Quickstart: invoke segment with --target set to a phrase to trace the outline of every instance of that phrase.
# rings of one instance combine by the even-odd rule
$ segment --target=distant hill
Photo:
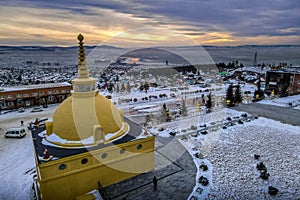
[[[300,45],[292,45],[283,44],[279,45],[246,45],[230,46],[220,46],[208,45],[204,45],[200,47],[209,48],[244,48],[242,47],[247,48],[264,48],[273,47],[271,48],[278,47],[300,47]]]
[[[300,45],[287,45],[283,44],[281,45],[251,45],[229,46],[212,46],[208,45],[200,46],[185,46],[171,47],[169,52],[167,47],[162,47],[139,49],[132,51],[129,48],[127,53],[121,56],[134,58],[135,57],[139,58],[139,62],[150,63],[151,62],[162,65],[166,65],[167,59],[169,65],[175,65],[180,64],[185,65],[189,65],[185,59],[171,53],[173,48],[184,51],[187,50],[190,57],[195,57],[199,56],[199,49],[203,47],[215,63],[225,62],[226,64],[237,60],[245,65],[243,66],[252,66],[254,61],[254,56],[257,51],[257,63],[260,64],[264,63],[277,65],[277,64],[282,63],[292,64],[292,66],[300,66]],[[78,52],[78,47],[76,46],[65,47],[55,46],[0,46],[0,65],[5,66],[20,66],[28,61],[36,61],[40,63],[49,62],[58,62],[64,65],[75,65],[77,62],[76,56]],[[119,52],[126,52],[126,48],[121,48],[114,46],[103,45],[97,47],[105,52],[106,48],[108,53],[106,58],[100,58],[103,59],[112,59],[108,56],[115,54],[120,56]],[[86,52],[87,54],[97,46],[86,46]]]
[[[277,47],[300,47],[300,45],[278,44],[280,45],[248,45],[228,46],[218,46],[212,45],[186,46],[179,46],[177,47],[188,48],[196,47],[213,48],[234,48],[249,47],[258,48]],[[0,47],[2,49],[14,49],[33,50],[52,50],[56,48],[65,49],[69,49],[78,48],[78,46],[68,46],[64,47],[60,46],[7,46],[3,45],[1,46]],[[93,45],[95,46],[85,46],[85,48],[89,48],[88,49],[97,47],[98,48],[117,49],[125,49],[120,47],[108,45],[101,45],[97,46]],[[161,48],[159,45],[157,48]],[[171,47],[175,47],[177,46],[173,46]]]
[[[52,51],[56,49],[76,49],[79,47],[77,46],[62,47],[60,46],[0,46],[0,49],[17,50],[24,50],[39,51],[43,50]],[[92,49],[97,47],[97,48],[114,49],[123,49],[118,47],[106,45],[101,45],[99,46],[85,46],[86,49]]]

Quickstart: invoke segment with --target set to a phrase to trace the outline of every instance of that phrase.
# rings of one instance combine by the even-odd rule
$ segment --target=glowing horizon
[[[194,10],[193,6],[198,6],[199,9],[205,8],[205,3],[201,4],[197,4],[187,1],[186,6],[183,11],[189,8],[192,12],[185,14],[173,11],[178,8],[167,4],[169,8],[162,11],[154,10],[159,9],[155,3],[155,1],[139,3],[132,1],[124,3],[117,1],[108,2],[104,1],[98,4],[92,0],[88,0],[86,4],[79,3],[75,2],[74,5],[67,0],[61,2],[61,6],[56,5],[55,1],[51,4],[35,0],[31,0],[31,4],[25,4],[25,1],[20,0],[0,3],[0,15],[2,23],[2,28],[0,31],[0,45],[17,46],[27,45],[30,46],[73,46],[76,41],[76,36],[80,33],[85,35],[87,45],[97,45],[113,38],[117,35],[119,43],[115,46],[125,46],[129,44],[138,45],[142,43],[154,45],[179,43],[185,45],[178,41],[174,41],[174,34],[175,32],[194,41],[199,45],[233,46],[255,44],[260,45],[291,44],[300,45],[300,31],[299,24],[290,22],[288,26],[281,23],[277,24],[272,18],[274,15],[281,14],[276,8],[268,10],[261,14],[265,17],[262,21],[268,22],[272,25],[260,23],[256,20],[245,17],[241,20],[230,15],[224,8],[224,12],[230,20],[224,18],[224,23],[218,14],[210,15],[205,19],[197,20],[198,15]],[[142,28],[148,29],[151,31],[133,35],[129,34],[133,29]],[[249,10],[245,9],[235,11],[236,8],[227,7],[233,11],[247,14]],[[169,32],[154,32],[151,28],[159,28],[169,30]],[[218,11],[218,4],[213,7],[208,7],[213,11]],[[174,3],[180,5],[185,1],[179,0]],[[292,19],[297,18],[299,14],[293,13]],[[212,0],[212,2],[218,2],[218,0]],[[264,30],[269,28],[269,32]],[[237,24],[231,23],[237,21]]]

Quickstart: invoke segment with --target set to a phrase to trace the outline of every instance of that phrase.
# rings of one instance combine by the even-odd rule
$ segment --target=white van
[[[5,137],[21,138],[25,136],[26,134],[26,132],[24,128],[11,128],[5,133]]]

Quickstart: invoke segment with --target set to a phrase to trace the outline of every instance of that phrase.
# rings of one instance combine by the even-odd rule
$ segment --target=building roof
[[[28,90],[37,89],[41,89],[52,88],[66,86],[71,86],[71,84],[67,82],[63,82],[61,83],[50,83],[44,84],[28,85],[17,86],[7,87],[0,87],[0,92],[19,91]]]
[[[275,70],[268,70],[267,73],[287,73],[296,74],[300,74],[300,70],[290,69],[292,70],[282,69],[279,69]]]
[[[115,140],[110,143],[103,144],[99,144],[95,146],[89,147],[89,146],[74,148],[62,148],[46,141],[43,135],[44,133],[45,135],[45,128],[42,126],[38,128],[34,128],[31,130],[35,149],[36,153],[36,158],[39,164],[40,162],[41,164],[41,159],[44,155],[44,153],[45,147],[53,157],[56,159],[64,158],[70,156],[98,149],[120,144],[125,143],[146,137],[148,136],[141,136],[144,132],[144,130],[138,125],[126,118],[123,119],[129,124],[130,128],[129,132],[123,137],[121,137]]]

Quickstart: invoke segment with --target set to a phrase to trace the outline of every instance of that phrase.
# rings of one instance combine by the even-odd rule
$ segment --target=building
[[[10,87],[0,88],[0,110],[6,110],[14,109],[22,107],[31,107],[29,106],[48,104],[61,102],[69,96],[72,87],[70,83],[65,82],[63,83],[40,84],[38,85],[26,85]]]
[[[154,148],[155,136],[149,135],[139,126],[123,116],[123,112],[117,109],[115,105],[109,100],[100,94],[95,87],[96,83],[96,79],[89,77],[88,67],[85,58],[85,53],[83,45],[83,37],[80,33],[78,37],[79,43],[79,52],[78,77],[72,81],[73,89],[70,96],[61,103],[53,115],[53,121],[46,122],[46,129],[42,127],[38,127],[32,130],[33,141],[35,149],[35,154],[37,178],[35,182],[35,190],[38,196],[42,199],[92,199],[96,198],[90,192],[110,185],[140,174],[150,171],[154,169]]]
[[[288,92],[290,95],[299,94],[300,94],[300,72],[295,72],[293,73],[292,74],[290,84],[290,86]]]
[[[265,93],[269,95],[270,95],[274,89],[274,93],[280,96],[294,95],[300,93],[300,73],[296,71],[278,70],[272,70],[266,72],[266,80]]]

